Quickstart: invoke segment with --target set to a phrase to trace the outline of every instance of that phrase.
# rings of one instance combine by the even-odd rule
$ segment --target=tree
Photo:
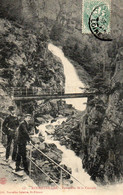
[[[50,35],[50,38],[55,41],[60,41],[62,39],[63,33],[63,28],[61,24],[59,23],[54,23],[56,24],[52,27]]]

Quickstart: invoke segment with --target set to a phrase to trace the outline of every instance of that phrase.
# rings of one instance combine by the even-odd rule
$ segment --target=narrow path
[[[23,176],[19,176],[14,174],[13,171],[14,171],[10,166],[10,164],[6,164],[4,160],[5,156],[5,149],[0,143],[0,193],[2,189],[3,191],[4,189],[4,195],[6,190],[6,194],[8,189],[12,189],[13,191],[17,189],[21,190],[25,190],[30,188],[31,189],[32,187],[36,187],[37,186],[29,176],[27,176],[24,172]]]

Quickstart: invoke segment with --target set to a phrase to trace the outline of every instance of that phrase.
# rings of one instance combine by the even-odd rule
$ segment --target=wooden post
[[[22,102],[20,100],[20,114],[22,114]]]
[[[12,97],[14,97],[15,93],[14,88],[12,88]]]
[[[22,94],[22,89],[20,87],[19,92],[20,93],[19,96],[23,95]]]
[[[60,184],[62,188],[63,182],[62,174],[62,170],[61,168],[60,175]]]
[[[26,97],[27,95],[27,86],[26,88]]]
[[[2,144],[2,120],[0,118],[0,141]]]
[[[51,95],[51,88],[49,88],[49,95]]]
[[[34,87],[32,87],[33,97],[34,95]]]
[[[31,178],[31,166],[32,154],[32,146],[30,144],[30,154],[29,159],[30,157],[29,168],[29,175]]]

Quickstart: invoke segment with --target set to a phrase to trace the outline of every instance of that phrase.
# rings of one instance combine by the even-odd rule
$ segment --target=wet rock
[[[56,122],[56,119],[52,119],[51,122],[51,123]]]
[[[43,136],[41,135],[43,134],[39,134],[39,137],[38,137],[40,141],[40,142],[44,142],[45,141],[45,137]]]
[[[63,185],[65,186],[69,186],[74,182],[72,180],[68,179],[63,179]]]
[[[50,152],[47,152],[47,156],[51,158],[53,160],[58,163],[60,163],[62,159],[60,155],[56,153],[52,152],[48,151]]]
[[[35,163],[40,167],[42,167],[42,163],[43,164],[45,163],[41,161],[43,160],[35,160]]]
[[[45,145],[44,143],[40,143],[38,146],[39,149],[43,151],[45,151],[46,146]]]
[[[44,118],[40,117],[38,117],[35,119],[38,124],[41,124],[46,122]]]
[[[62,124],[55,127],[55,132],[54,134],[55,140],[59,140],[61,145],[65,145],[68,149],[71,149],[75,151],[78,156],[79,152],[80,150],[81,152],[81,143],[80,130],[80,126],[82,118],[82,112],[81,114],[77,112],[76,112],[74,116],[73,114],[66,120],[67,121],[62,123]]]
[[[54,134],[55,130],[55,129],[52,125],[48,125],[46,126],[47,132],[46,130],[47,134],[51,135]]]
[[[66,165],[61,165],[61,167],[63,167],[67,172],[64,171],[62,171],[62,177],[63,179],[70,179],[71,176],[70,175],[72,172],[71,168],[67,167]],[[69,172],[67,173],[67,172]],[[69,173],[69,174],[68,174]]]
[[[37,137],[31,137],[31,140],[36,144],[40,144],[40,139]]]

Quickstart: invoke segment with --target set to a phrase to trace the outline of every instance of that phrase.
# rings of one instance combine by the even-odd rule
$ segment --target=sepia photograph
[[[123,0],[11,0],[0,0],[0,195],[26,194],[67,195],[121,195],[123,190],[123,33]]]

